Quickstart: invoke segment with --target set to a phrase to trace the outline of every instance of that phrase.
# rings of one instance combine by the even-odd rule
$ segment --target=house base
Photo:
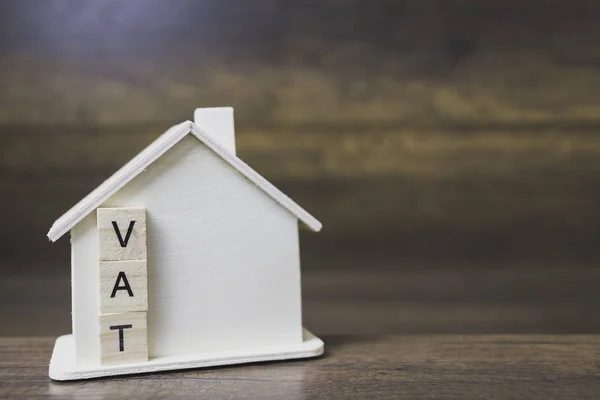
[[[324,342],[304,328],[303,335],[303,342],[297,345],[290,346],[255,349],[242,352],[231,352],[199,353],[187,355],[159,357],[153,358],[146,362],[120,365],[99,366],[79,365],[75,364],[75,344],[73,335],[66,335],[59,337],[56,341],[49,368],[49,375],[51,379],[61,381],[77,380],[113,376],[156,372],[217,366],[269,361],[316,357],[324,353]]]

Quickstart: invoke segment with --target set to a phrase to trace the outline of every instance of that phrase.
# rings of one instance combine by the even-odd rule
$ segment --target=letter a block
[[[99,261],[143,260],[147,260],[146,229],[146,213],[144,208],[97,208],[97,226],[99,238]]]
[[[100,361],[101,365],[109,365],[142,362],[148,361],[147,330],[147,317],[146,312],[134,312],[128,313],[99,315],[100,327]]]
[[[140,311],[146,311],[148,307],[147,274],[147,264],[145,260],[133,260],[129,261],[100,261],[100,313],[103,314],[127,312]]]

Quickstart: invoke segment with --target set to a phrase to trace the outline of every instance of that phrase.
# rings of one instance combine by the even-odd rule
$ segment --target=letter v
[[[123,240],[120,230],[116,221],[112,221],[112,225],[115,231],[121,247],[126,247],[131,236],[135,222],[136,221],[130,221],[128,229],[125,238]]]

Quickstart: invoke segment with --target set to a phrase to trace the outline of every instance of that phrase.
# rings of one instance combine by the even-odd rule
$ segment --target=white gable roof
[[[192,134],[234,168],[296,217],[313,231],[318,232],[322,227],[321,223],[301,207],[241,160],[227,150],[191,121],[187,121],[172,127],[110,177],[54,222],[47,235],[51,241],[56,241],[109,198],[123,187],[188,134]]]

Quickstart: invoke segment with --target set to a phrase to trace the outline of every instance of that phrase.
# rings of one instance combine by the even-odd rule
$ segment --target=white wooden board
[[[321,230],[321,223],[254,171],[218,140],[207,134],[195,124],[189,121],[173,127],[58,220],[47,235],[54,241],[71,229],[72,240],[73,337],[57,341],[57,353],[71,352],[74,364],[63,371],[92,371],[92,376],[105,376],[107,369],[100,365],[101,351],[100,339],[106,328],[100,317],[102,292],[99,261],[147,260],[147,350],[151,361],[110,367],[114,374],[148,372],[147,363],[158,363],[158,370],[320,355],[323,344],[310,339],[310,349],[304,348],[301,319],[300,264],[298,233],[298,221],[315,231]],[[208,123],[223,113],[207,114],[201,120]],[[145,213],[143,208],[150,210],[146,243]],[[106,308],[103,312],[124,310]]]
[[[231,154],[236,155],[234,120],[234,111],[232,107],[213,107],[209,108],[197,108],[194,113],[194,122],[205,132],[209,133],[212,138],[223,147],[228,150]]]
[[[146,362],[109,366],[77,365],[75,358],[75,344],[73,335],[62,336],[57,339],[50,363],[49,370],[49,375],[51,379],[62,381],[86,379],[113,376],[197,368],[246,363],[316,357],[324,353],[324,345],[321,340],[305,329],[302,342],[295,345],[266,347],[250,349],[243,351],[224,351],[209,353],[197,353],[177,356],[155,357]]]
[[[297,219],[192,136],[187,136],[103,204],[103,208],[144,206],[147,210],[148,326],[148,348],[150,357],[169,356],[272,346],[299,344],[302,340],[300,261]],[[89,315],[97,315],[99,309],[97,237],[96,214],[92,213],[73,229],[72,244],[74,252],[73,315],[79,362],[85,364],[98,363],[97,334],[93,328],[97,322],[89,321]]]
[[[269,182],[240,159],[230,152],[194,123],[187,121],[171,128],[104,182],[58,219],[49,230],[48,237],[51,241],[56,241],[71,229],[129,182],[145,170],[149,165],[153,163],[172,147],[189,134],[195,137],[242,175],[249,180],[302,222],[310,229],[316,232],[321,230],[322,224],[305,210]]]

